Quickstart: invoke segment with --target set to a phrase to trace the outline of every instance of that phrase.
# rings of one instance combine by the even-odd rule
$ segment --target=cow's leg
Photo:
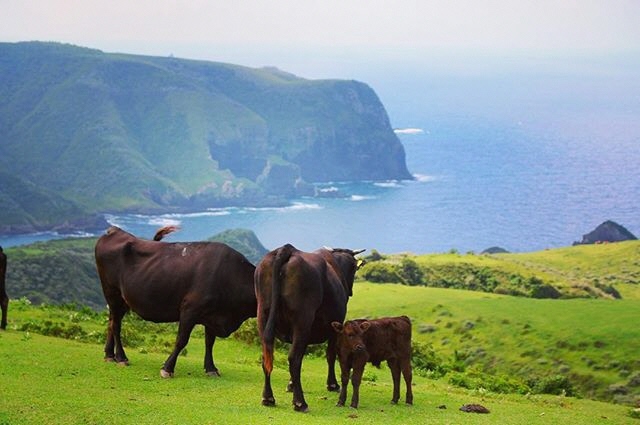
[[[406,385],[406,404],[413,404],[412,383],[412,371],[410,359],[404,359],[402,362],[402,372]]]
[[[129,309],[122,299],[109,304],[109,322],[106,342],[104,352],[105,350],[105,361],[114,361],[122,365],[128,365],[128,359],[125,353],[121,338],[122,319]]]
[[[7,323],[8,304],[9,300],[7,296],[5,295],[1,297],[0,298],[0,306],[2,313],[2,315],[0,323],[0,329],[6,329]]]
[[[351,379],[353,388],[353,392],[350,407],[354,408],[358,408],[359,402],[359,391],[366,362],[364,361],[354,361],[353,366],[353,371]]]
[[[275,406],[275,400],[272,389],[270,377],[273,369],[273,353],[274,349],[273,345],[273,341],[266,341],[264,337],[264,330],[268,316],[268,312],[258,307],[257,316],[257,323],[263,350],[262,361],[262,367],[264,375],[264,384],[262,396],[262,404],[265,406]]]
[[[393,387],[393,396],[391,402],[396,405],[400,396],[400,389],[399,391],[400,383],[400,368],[399,363],[397,359],[391,359],[387,361],[387,363],[392,373]]]
[[[178,333],[175,345],[173,351],[165,362],[160,372],[161,377],[168,378],[173,376],[176,362],[179,354],[186,346],[189,340],[191,332],[193,329],[196,323],[189,315],[182,314],[180,319]]]
[[[326,354],[327,361],[328,365],[327,386],[327,390],[336,392],[340,390],[336,377],[335,370],[335,362],[337,354],[336,347],[337,335],[336,333],[332,333],[328,340]]]
[[[349,363],[343,362],[340,363],[341,371],[341,386],[337,406],[344,406],[346,401],[347,393],[347,389],[350,376],[350,372],[351,372]]]
[[[205,350],[204,365],[204,369],[207,375],[212,376],[220,376],[220,374],[214,363],[213,358],[213,347],[215,342],[216,336],[212,327],[210,326],[205,326]]]
[[[308,412],[308,406],[305,400],[301,384],[301,371],[302,361],[308,344],[307,341],[307,336],[311,326],[309,325],[305,326],[305,323],[298,323],[298,327],[293,331],[293,342],[290,349],[288,358],[290,375],[293,389],[293,403],[295,411],[304,412]]]

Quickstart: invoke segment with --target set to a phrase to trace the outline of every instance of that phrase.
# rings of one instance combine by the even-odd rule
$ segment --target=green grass
[[[366,368],[359,410],[336,407],[337,394],[325,391],[326,364],[322,356],[306,356],[303,367],[303,385],[311,411],[308,415],[293,412],[290,393],[284,392],[288,377],[285,352],[277,351],[273,383],[278,406],[269,409],[260,405],[263,377],[259,361],[260,348],[232,338],[216,341],[214,356],[222,378],[207,378],[202,371],[203,343],[202,330],[197,327],[184,355],[179,358],[174,379],[162,380],[158,374],[175,337],[175,324],[157,325],[128,316],[123,327],[131,365],[123,368],[103,361],[102,345],[107,316],[87,309],[34,306],[19,300],[11,301],[8,331],[0,333],[0,375],[2,379],[2,402],[0,406],[0,424],[155,423],[173,424],[206,423],[252,424],[257,423],[352,423],[426,424],[585,424],[636,423],[630,406],[590,400],[584,392],[581,398],[533,394],[505,394],[487,390],[488,384],[467,388],[451,384],[454,376],[468,379],[479,369],[483,380],[507,374],[516,379],[557,373],[558,361],[567,366],[572,380],[586,375],[604,391],[612,384],[627,384],[620,375],[623,364],[637,374],[640,333],[635,320],[640,301],[591,299],[539,300],[459,290],[364,283],[358,282],[349,305],[349,318],[408,314],[414,322],[414,342],[433,344],[436,354],[445,362],[452,359],[455,353],[476,353],[463,362],[464,373],[451,371],[438,379],[415,369],[414,378],[415,406],[390,405],[392,387],[389,369]],[[479,402],[492,412],[486,416],[458,411],[460,405]],[[38,335],[44,328],[48,333],[62,329],[84,342]],[[433,325],[431,332],[421,332],[425,324]]]
[[[472,424],[547,424],[551,423],[582,424],[638,423],[629,416],[629,408],[617,405],[557,396],[528,396],[501,395],[455,388],[442,381],[435,381],[415,376],[415,406],[390,405],[391,385],[388,370],[374,370],[375,382],[365,381],[361,393],[361,407],[357,410],[335,407],[336,394],[324,391],[325,361],[319,358],[307,358],[304,363],[303,380],[311,412],[307,414],[294,413],[291,407],[291,395],[285,392],[287,377],[284,361],[280,355],[273,376],[273,383],[278,404],[274,409],[260,406],[262,376],[258,349],[232,339],[217,341],[215,351],[217,364],[222,373],[222,378],[207,378],[202,371],[202,339],[194,338],[191,342],[188,355],[179,358],[176,378],[165,380],[159,377],[159,369],[166,356],[161,353],[141,353],[130,350],[131,366],[122,368],[102,361],[101,345],[76,342],[10,330],[0,334],[0,373],[3,390],[0,418],[1,424],[40,424],[45,423],[68,424],[128,424],[190,424],[325,423],[356,423],[423,424],[427,423]],[[466,403],[480,403],[492,411],[487,416],[461,412],[457,408]]]

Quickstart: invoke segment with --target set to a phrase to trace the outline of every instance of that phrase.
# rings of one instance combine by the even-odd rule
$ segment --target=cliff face
[[[0,43],[0,168],[6,173],[0,174],[0,221],[6,226],[55,225],[65,213],[54,205],[87,215],[106,211],[187,209],[226,205],[282,203],[287,196],[310,192],[308,183],[323,181],[409,179],[403,147],[391,128],[385,109],[370,86],[355,81],[303,79],[273,68],[255,69],[220,63],[105,53],[101,51],[61,44],[35,43]],[[5,191],[3,182],[9,178],[49,199],[46,214],[20,191]]]

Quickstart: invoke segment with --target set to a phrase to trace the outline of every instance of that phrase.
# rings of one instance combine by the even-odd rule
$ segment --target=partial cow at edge
[[[174,349],[161,369],[161,377],[172,377],[179,352],[187,345],[192,330],[197,323],[205,327],[205,347],[204,368],[207,374],[219,376],[219,372],[213,361],[213,347],[216,337],[227,337],[247,319],[256,316],[257,305],[253,283],[255,267],[239,252],[222,243],[208,242],[166,243],[158,240],[176,228],[163,228],[158,231],[153,241],[141,239],[113,225],[96,243],[95,254],[97,268],[105,298],[109,307],[109,321],[105,351],[105,360],[127,365],[128,361],[121,340],[121,325],[123,316],[131,309],[145,320],[161,323],[166,322],[179,322],[178,333]]]
[[[6,329],[7,323],[8,306],[9,300],[8,296],[6,292],[5,282],[7,262],[7,258],[0,246],[0,305],[2,316],[0,322],[0,329]]]
[[[382,361],[386,360],[392,374],[393,384],[393,392],[392,403],[396,404],[400,397],[400,374],[403,374],[406,385],[406,404],[413,404],[411,357],[411,322],[407,316],[402,316],[370,320],[360,319],[347,321],[344,325],[340,322],[333,322],[332,325],[338,336],[337,343],[337,350],[341,371],[341,382],[342,386],[337,405],[344,406],[346,400],[349,377],[353,369],[352,380],[353,391],[351,403],[351,408],[357,408],[359,403],[359,389],[364,369],[367,362],[379,367]]]
[[[273,368],[273,353],[275,336],[285,342],[292,343],[288,357],[291,387],[293,392],[293,404],[296,411],[308,412],[308,406],[304,398],[300,377],[302,361],[307,345],[328,342],[327,351],[328,372],[327,387],[330,391],[339,389],[335,374],[335,347],[336,335],[331,326],[332,321],[344,321],[348,299],[351,295],[356,271],[363,262],[355,256],[365,250],[355,251],[347,249],[321,249],[311,253],[301,251],[289,244],[268,253],[257,266],[255,276],[255,286],[258,303],[257,322],[262,344],[263,355],[262,364],[265,380],[261,403],[267,407],[275,404],[270,378]]]

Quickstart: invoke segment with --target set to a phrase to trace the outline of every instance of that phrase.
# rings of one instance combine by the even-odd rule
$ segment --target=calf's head
[[[365,320],[363,321],[348,321],[343,324],[339,322],[332,322],[332,326],[338,334],[337,342],[339,351],[349,353],[357,353],[366,351],[366,346],[363,339],[364,334],[370,327],[370,323]]]

